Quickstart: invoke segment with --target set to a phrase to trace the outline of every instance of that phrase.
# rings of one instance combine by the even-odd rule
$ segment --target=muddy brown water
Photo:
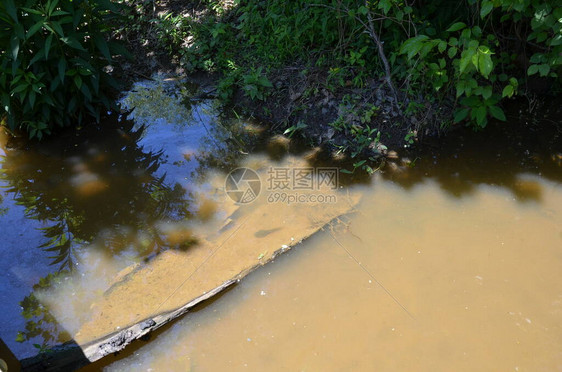
[[[146,341],[136,341],[117,355],[104,358],[85,370],[266,370],[340,371],[562,370],[562,142],[559,133],[541,130],[541,122],[529,121],[522,132],[495,126],[485,133],[461,132],[455,139],[414,153],[404,151],[392,159],[370,180],[343,188],[362,195],[354,209],[212,300],[153,333]],[[137,123],[131,128],[124,120],[79,138],[65,137],[60,144],[4,146],[2,183],[5,185],[0,206],[4,257],[2,262],[0,336],[21,359],[38,351],[34,343],[43,348],[79,337],[97,307],[114,291],[112,284],[151,269],[154,261],[193,250],[199,236],[211,236],[226,222],[248,215],[221,202],[220,178],[233,163],[257,167],[298,164],[327,166],[313,162],[314,155],[250,154],[252,133],[260,129],[248,123],[222,120],[210,102],[192,107],[177,105],[181,100],[166,83],[149,92],[139,87],[140,99],[160,97],[158,119],[150,116],[150,110],[137,112]],[[263,222],[272,228],[254,226],[256,239],[279,234],[273,212]],[[277,215],[279,220],[294,207],[284,204]],[[122,305],[120,311],[125,318],[135,310]],[[283,153],[287,143],[278,141],[274,147]],[[269,252],[260,248],[257,262]],[[24,343],[14,342],[20,331]],[[234,134],[223,127],[239,127]]]
[[[562,260],[562,195],[558,184],[542,182],[544,206],[522,204],[505,190],[487,186],[479,187],[469,198],[458,200],[443,193],[435,182],[429,181],[406,193],[400,186],[381,180],[364,200],[356,215],[334,232],[326,231],[307,241],[302,247],[257,272],[212,304],[188,316],[105,368],[110,371],[131,370],[190,370],[217,371],[221,370],[386,371],[473,371],[553,371],[562,369],[562,285],[560,279]]]
[[[213,303],[179,321],[147,342],[141,342],[116,360],[96,365],[110,371],[131,370],[216,370],[391,371],[473,371],[553,371],[562,369],[562,195],[560,183],[529,174],[522,174],[514,191],[501,186],[473,183],[468,194],[460,197],[444,190],[438,181],[428,178],[406,190],[399,183],[377,176],[372,187],[363,187],[364,197],[355,214],[305,242],[299,249],[263,268]],[[521,189],[532,190],[520,197]]]

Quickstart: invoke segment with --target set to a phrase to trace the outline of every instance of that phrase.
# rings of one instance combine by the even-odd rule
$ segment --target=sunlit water
[[[369,182],[349,187],[363,196],[353,213],[337,220],[292,250],[249,276],[224,294],[158,331],[147,341],[138,341],[119,354],[87,367],[91,370],[216,371],[224,370],[385,371],[443,371],[458,370],[511,371],[562,370],[562,184],[560,134],[516,138],[500,128],[481,134],[461,134],[453,143],[438,143],[439,152],[430,150],[389,161]],[[263,162],[264,155],[249,155],[253,126],[238,120],[223,122],[212,102],[185,105],[188,93],[171,82],[138,84],[135,94],[122,101],[128,107],[157,102],[153,110],[136,110],[136,122],[118,121],[78,137],[64,136],[59,142],[30,147],[15,146],[4,150],[0,226],[2,237],[0,337],[22,358],[38,351],[32,344],[55,345],[71,339],[92,314],[92,305],[134,264],[150,268],[150,260],[165,250],[189,250],[193,235],[219,230],[226,216],[215,201],[225,194],[205,175],[214,175],[243,157],[245,164]],[[15,342],[19,331],[24,343]],[[314,156],[306,157],[315,165]]]
[[[470,196],[457,198],[443,192],[434,181],[428,180],[407,191],[393,183],[381,180],[370,190],[354,215],[332,231],[325,231],[306,242],[296,251],[257,272],[212,304],[186,317],[146,343],[141,343],[123,359],[107,366],[107,370],[185,370],[214,371],[223,370],[390,371],[401,370],[446,371],[454,370],[507,371],[554,371],[562,368],[562,218],[562,191],[559,184],[535,179],[542,192],[542,202],[523,203],[500,187],[478,186]]]

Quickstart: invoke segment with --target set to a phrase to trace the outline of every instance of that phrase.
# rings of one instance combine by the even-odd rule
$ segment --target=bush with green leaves
[[[500,120],[506,120],[505,115],[499,104],[502,99],[511,97],[516,94],[521,83],[527,83],[532,75],[538,74],[546,84],[554,85],[559,84],[562,71],[562,3],[553,1],[523,0],[467,0],[462,12],[451,12],[448,17],[439,17],[441,23],[423,23],[418,26],[417,33],[403,42],[398,53],[408,68],[401,73],[413,91],[425,91],[428,97],[432,94],[440,98],[456,97],[455,123],[467,119],[477,128],[485,127],[490,116]],[[420,9],[421,19],[432,19]],[[442,0],[434,2],[451,6],[451,2]]]
[[[562,69],[562,5],[559,0],[364,0],[269,1],[253,0],[228,1],[209,0],[202,2],[206,16],[181,24],[190,35],[189,41],[179,53],[186,68],[219,71],[223,77],[219,85],[219,95],[227,99],[238,87],[250,98],[263,99],[271,92],[268,78],[273,71],[300,66],[307,70],[327,72],[324,87],[332,92],[341,88],[378,89],[372,78],[379,78],[388,88],[398,106],[404,133],[419,133],[424,125],[435,128],[446,126],[453,122],[464,122],[476,129],[485,128],[490,118],[505,120],[503,102],[513,96],[526,93],[530,86],[542,86],[544,91],[560,91]]]
[[[112,25],[119,16],[119,5],[107,0],[74,0],[70,1],[48,0],[3,0],[0,5],[0,120],[12,130],[23,130],[28,132],[30,137],[41,138],[57,127],[80,124],[88,116],[99,120],[101,113],[113,106],[108,90],[118,87],[115,80],[103,69],[112,62],[112,56],[125,53],[124,48],[114,41],[107,41]]]

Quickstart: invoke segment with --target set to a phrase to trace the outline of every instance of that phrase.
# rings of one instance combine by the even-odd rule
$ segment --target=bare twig
[[[377,47],[378,53],[383,65],[385,72],[385,81],[389,87],[394,97],[396,107],[400,115],[402,116],[401,108],[399,106],[398,95],[396,90],[392,81],[390,66],[387,58],[384,52],[383,44],[380,39],[375,29],[372,15],[368,10],[367,15],[368,24],[365,25],[367,29],[367,33],[370,35]],[[365,1],[366,6],[368,6],[368,1]]]

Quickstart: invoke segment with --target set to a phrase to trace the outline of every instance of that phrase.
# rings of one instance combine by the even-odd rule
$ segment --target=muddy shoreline
[[[217,86],[221,78],[220,74],[202,71],[188,72],[182,67],[177,58],[157,48],[151,52],[147,52],[148,48],[133,44],[129,46],[135,52],[133,61],[122,59],[116,61],[114,73],[122,82],[125,92],[137,81],[152,79],[157,76],[164,76],[182,80],[198,87],[192,102],[208,99],[216,99],[222,102],[227,110],[257,121],[267,126],[269,135],[284,135],[300,143],[300,147],[319,148],[328,153],[340,153],[349,157],[354,145],[354,133],[335,131],[331,124],[339,118],[348,122],[353,127],[363,127],[362,119],[352,110],[347,111],[341,103],[345,97],[353,96],[358,103],[379,107],[369,126],[379,131],[383,135],[364,148],[355,160],[364,159],[375,165],[384,160],[392,159],[396,153],[415,154],[428,148],[435,148],[440,143],[473,131],[463,122],[444,127],[439,125],[426,126],[420,131],[415,130],[417,118],[408,118],[413,126],[399,124],[404,118],[396,109],[394,100],[382,80],[370,79],[363,89],[348,87],[339,88],[332,92],[322,88],[328,72],[320,70],[309,72],[304,64],[297,64],[272,71],[269,76],[273,87],[263,101],[248,98],[240,88],[235,91],[231,100],[224,102],[218,97]],[[493,120],[483,132],[499,126],[513,125],[513,131],[520,131],[523,137],[538,135],[541,128],[547,133],[558,133],[562,125],[557,119],[561,113],[562,97],[531,93],[512,99],[504,109],[509,119],[507,123]],[[297,127],[302,123],[307,123],[303,128],[289,134],[286,128]],[[449,112],[453,109],[444,104],[442,111]],[[437,111],[432,107],[426,107],[429,114]],[[439,117],[422,119],[438,121]],[[311,90],[317,94],[306,95]],[[512,124],[511,119],[516,119],[517,124]]]

